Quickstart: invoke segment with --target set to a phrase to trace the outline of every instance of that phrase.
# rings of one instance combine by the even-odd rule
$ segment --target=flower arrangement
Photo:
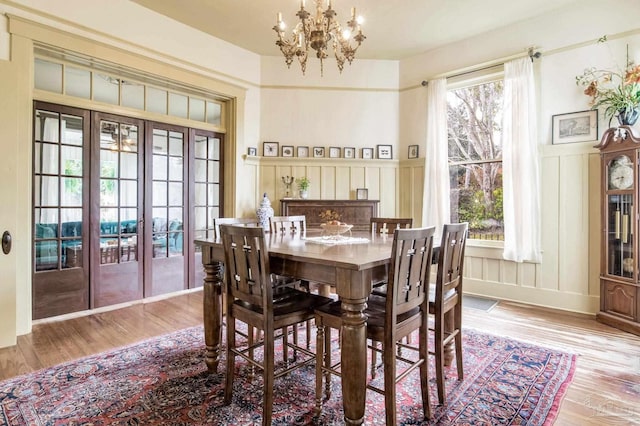
[[[591,97],[590,106],[594,109],[605,107],[604,113],[606,117],[617,116],[621,124],[634,124],[638,116],[638,110],[640,106],[640,65],[635,65],[629,58],[627,45],[627,58],[625,68],[621,70],[614,70],[598,69],[594,67],[586,69],[582,74],[576,77],[576,84],[585,87],[584,94]],[[598,42],[607,42],[606,35],[598,40]],[[635,115],[635,119],[631,120],[625,119]]]
[[[327,223],[331,224],[333,222],[339,222],[341,218],[340,214],[333,210],[328,209],[324,211],[322,211],[319,215],[320,219]]]
[[[296,183],[300,191],[306,191],[308,190],[310,186],[310,182],[309,178],[305,176],[305,177],[300,178],[296,179]]]

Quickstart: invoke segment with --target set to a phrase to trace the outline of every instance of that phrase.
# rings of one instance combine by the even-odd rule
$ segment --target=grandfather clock
[[[600,148],[602,177],[601,181],[602,207],[602,222],[600,292],[600,310],[596,316],[599,321],[617,328],[640,335],[640,280],[638,256],[639,252],[640,211],[639,207],[640,185],[639,171],[640,163],[640,137],[634,133],[630,125],[607,129],[596,148]]]

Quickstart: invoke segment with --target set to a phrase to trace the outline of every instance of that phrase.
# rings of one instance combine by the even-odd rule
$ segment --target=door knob
[[[1,242],[3,254],[9,254],[10,250],[11,250],[12,240],[11,233],[10,235],[9,231],[4,231]]]

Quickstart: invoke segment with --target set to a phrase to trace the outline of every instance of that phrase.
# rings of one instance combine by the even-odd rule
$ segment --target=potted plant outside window
[[[310,181],[306,176],[301,178],[296,179],[296,183],[298,188],[300,198],[305,199],[309,198],[308,197],[308,190],[310,186]]]

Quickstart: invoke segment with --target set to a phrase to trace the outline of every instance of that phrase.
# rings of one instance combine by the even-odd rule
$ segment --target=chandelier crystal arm
[[[310,48],[315,51],[315,56],[320,60],[321,74],[323,76],[323,60],[328,57],[327,50],[332,47],[340,73],[342,71],[345,61],[352,62],[359,47],[366,38],[362,33],[360,26],[360,17],[356,18],[355,8],[351,8],[351,19],[347,21],[346,26],[347,30],[343,31],[336,18],[338,13],[332,9],[331,0],[328,1],[327,9],[323,10],[323,0],[314,0],[315,6],[315,14],[314,18],[304,7],[305,1],[301,0],[300,9],[296,14],[300,21],[294,28],[290,37],[286,35],[281,13],[277,15],[277,24],[273,28],[278,35],[277,44],[285,58],[285,62],[289,68],[295,56],[300,63],[304,75],[306,71],[306,65]]]

